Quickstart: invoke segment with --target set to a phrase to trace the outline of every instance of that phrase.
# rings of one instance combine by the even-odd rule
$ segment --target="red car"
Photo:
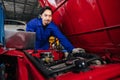
[[[41,6],[50,6],[54,11],[53,16],[53,20],[58,26],[61,30],[68,38],[73,44],[76,47],[81,47],[85,49],[87,53],[78,53],[71,55],[68,56],[68,58],[64,58],[64,54],[60,51],[52,50],[33,50],[35,38],[35,33],[31,32],[30,33],[21,31],[17,32],[11,31],[13,32],[5,31],[4,33],[3,26],[3,18],[1,17],[0,34],[0,39],[1,44],[0,49],[0,80],[120,80],[120,36],[119,38],[120,30],[120,15],[119,17],[120,12],[119,5],[120,1],[118,0],[39,0]],[[4,15],[0,14],[0,17]]]

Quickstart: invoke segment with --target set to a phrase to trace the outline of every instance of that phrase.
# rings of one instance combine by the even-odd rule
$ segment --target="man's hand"
[[[73,55],[75,53],[85,53],[85,50],[82,48],[74,48],[72,51]]]

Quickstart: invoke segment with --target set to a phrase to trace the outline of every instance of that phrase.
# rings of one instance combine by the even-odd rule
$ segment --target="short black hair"
[[[45,10],[49,10],[53,13],[51,8],[48,6],[44,6],[46,7],[42,7],[40,10],[40,15],[42,15]]]

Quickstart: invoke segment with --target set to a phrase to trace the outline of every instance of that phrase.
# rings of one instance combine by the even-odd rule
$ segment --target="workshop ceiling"
[[[5,18],[8,19],[12,19],[17,20],[26,21],[26,22],[33,18],[38,16],[40,9],[41,8],[38,2],[38,0],[0,0],[0,4],[2,4],[4,9],[5,14]]]

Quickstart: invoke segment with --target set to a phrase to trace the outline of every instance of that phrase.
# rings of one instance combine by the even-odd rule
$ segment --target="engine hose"
[[[104,64],[103,60],[101,59],[103,58],[101,58],[95,54],[90,54],[92,53],[88,54],[90,53],[77,53],[72,56],[77,57],[82,57],[88,59],[87,62],[90,62],[96,60],[100,60],[101,64]]]
[[[25,55],[34,65],[43,75],[44,77],[49,78],[50,78],[50,77],[53,72],[50,70],[48,70],[46,66],[42,64],[44,63],[41,61],[38,62],[35,58],[26,52],[27,51],[22,50],[22,51]]]

